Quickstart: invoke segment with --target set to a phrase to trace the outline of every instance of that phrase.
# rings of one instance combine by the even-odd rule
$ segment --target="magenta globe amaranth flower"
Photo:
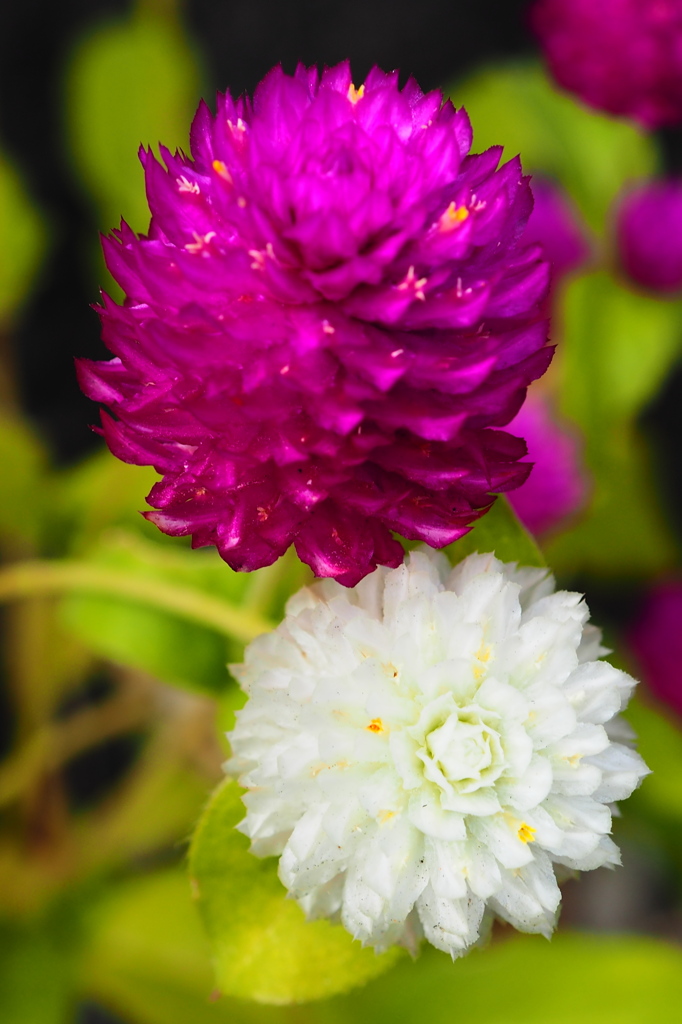
[[[202,103],[191,130],[192,159],[161,149],[165,168],[148,152],[142,153],[152,219],[148,237],[138,237],[125,225],[104,243],[107,265],[128,296],[122,307],[104,298],[103,338],[115,357],[111,362],[79,362],[83,390],[115,412],[103,417],[103,432],[114,454],[129,462],[153,465],[164,477],[151,491],[149,518],[170,535],[192,534],[195,546],[214,544],[234,569],[249,570],[271,563],[294,541],[299,555],[318,574],[352,585],[379,563],[396,567],[403,553],[391,530],[438,548],[458,538],[491,503],[493,493],[520,485],[527,473],[524,442],[499,430],[518,410],[530,381],[544,372],[551,354],[538,308],[547,288],[548,267],[538,247],[519,242],[533,202],[517,158],[499,167],[501,148],[469,156],[472,134],[468,116],[434,92],[424,95],[412,80],[400,91],[397,75],[373,70],[359,89],[352,85],[348,63],[322,73],[300,66],[292,78],[276,67],[259,86],[252,101],[220,95],[215,117]]]
[[[618,210],[616,228],[620,261],[627,275],[639,286],[664,294],[682,290],[682,179],[645,182],[625,196]]]
[[[682,119],[682,0],[538,0],[531,14],[532,24],[542,43],[551,71],[560,85],[576,94],[585,102],[609,113],[631,117],[648,129],[679,123]]]

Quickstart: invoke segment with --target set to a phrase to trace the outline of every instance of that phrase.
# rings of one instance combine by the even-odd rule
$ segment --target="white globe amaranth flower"
[[[290,600],[281,626],[250,644],[243,664],[232,668],[250,697],[229,737],[234,755],[226,768],[245,786],[246,817],[240,825],[258,856],[281,854],[279,877],[310,918],[338,918],[353,936],[380,949],[397,942],[413,949],[422,937],[454,956],[464,954],[493,912],[523,931],[551,934],[561,899],[553,864],[583,870],[620,863],[618,849],[610,838],[612,802],[629,796],[648,769],[628,744],[627,725],[615,717],[625,705],[636,681],[598,657],[606,653],[580,594],[557,591],[547,571],[500,563],[492,554],[470,556],[452,569],[444,555],[423,548],[395,570],[379,568],[350,591],[329,579],[302,590]]]

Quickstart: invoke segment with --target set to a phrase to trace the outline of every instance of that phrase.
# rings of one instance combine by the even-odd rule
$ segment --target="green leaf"
[[[70,1024],[75,1000],[72,983],[72,950],[69,934],[58,927],[55,919],[41,919],[27,926],[0,921],[0,1020],[7,1024]]]
[[[40,216],[27,195],[19,177],[8,161],[0,153],[0,323],[8,321],[25,298],[38,270],[45,250],[46,232]]]
[[[613,119],[589,110],[553,87],[540,66],[534,63],[516,64],[480,70],[463,82],[452,87],[448,92],[456,106],[466,106],[474,129],[474,149],[479,152],[493,145],[504,145],[507,159],[520,153],[525,172],[543,172],[558,179],[573,196],[591,226],[598,229],[603,226],[612,200],[631,179],[649,176],[655,171],[657,162],[656,148],[651,138],[627,122]]]
[[[636,696],[630,703],[625,715],[637,734],[637,748],[653,773],[643,781],[642,786],[632,798],[635,803],[651,812],[657,819],[682,821],[682,788],[679,783],[682,778],[682,732],[665,715]]]
[[[116,526],[165,543],[167,538],[139,513],[145,506],[145,496],[158,479],[158,474],[150,467],[134,466],[120,461],[105,448],[73,467],[54,475],[51,498],[53,503],[51,547],[53,553],[80,553],[93,545],[103,530]],[[172,540],[175,547],[179,545],[178,540]],[[93,419],[97,415],[93,408]]]
[[[172,15],[170,5],[156,4],[148,11],[145,4],[128,20],[106,25],[90,33],[77,47],[69,68],[67,83],[68,135],[76,168],[98,205],[100,225],[106,230],[116,226],[122,215],[138,231],[146,230],[149,218],[138,151],[140,145],[154,145],[160,141],[170,149],[187,146],[189,127],[199,99],[199,75],[196,58]]]
[[[216,791],[194,835],[190,857],[190,869],[198,897],[198,905],[212,943],[218,987],[224,993],[265,1003],[280,1004],[319,999],[364,983],[387,969],[401,953],[396,950],[379,955],[353,941],[345,930],[326,921],[307,922],[299,905],[285,898],[285,891],[277,877],[275,858],[259,859],[248,852],[249,841],[234,828],[245,814],[236,782],[226,782]]]
[[[568,283],[565,294],[564,333],[557,357],[561,385],[562,411],[582,430],[585,440],[584,456],[594,484],[591,504],[576,527],[547,546],[548,559],[559,571],[570,573],[585,571],[618,576],[651,573],[671,564],[676,558],[675,544],[660,509],[644,443],[637,435],[634,419],[657,390],[679,356],[682,345],[682,319],[679,303],[663,302],[631,291],[605,273],[594,273]]]
[[[0,415],[0,465],[2,469],[0,476],[0,540],[31,546],[37,545],[40,535],[44,511],[44,496],[46,472],[46,455],[42,446],[28,426],[20,420]]]
[[[535,541],[516,516],[508,500],[503,496],[498,496],[490,511],[477,521],[472,530],[462,538],[444,549],[453,564],[475,552],[493,552],[502,562],[515,562],[523,566],[545,567],[546,563]]]
[[[80,966],[80,984],[83,997],[94,999],[137,1024],[240,1024],[255,1019],[237,1004],[225,1001],[210,1002],[214,981],[210,960],[210,948],[195,908],[192,904],[186,872],[172,868],[129,880],[112,888],[90,908],[87,920],[88,947]]]
[[[429,952],[414,964],[405,964],[369,985],[359,997],[348,996],[335,1000],[324,1013],[325,1024],[344,1024],[350,1019],[356,1024],[419,1024],[458,1024],[469,1020],[478,1024],[601,1024],[657,1024],[671,1019],[671,1007],[678,1005],[682,972],[682,949],[659,940],[644,937],[558,933],[549,943],[542,938],[509,934],[489,949],[473,952],[453,964],[445,955]]]
[[[166,611],[136,602],[94,593],[73,593],[62,601],[63,620],[89,648],[98,654],[125,665],[145,671],[166,682],[214,694],[223,692],[229,684],[227,662],[240,656],[242,648],[215,630]],[[125,571],[129,575],[156,582],[160,588],[170,584],[186,585],[201,592],[240,602],[250,578],[232,571],[214,551],[171,550],[122,531],[106,533],[88,559],[94,564]]]
[[[662,301],[631,290],[607,274],[600,272],[587,275],[569,282],[565,293],[563,338],[558,353],[562,382],[562,403],[564,412],[585,431],[589,444],[598,445],[605,427],[633,419],[656,393],[682,350],[682,310],[679,303]]]

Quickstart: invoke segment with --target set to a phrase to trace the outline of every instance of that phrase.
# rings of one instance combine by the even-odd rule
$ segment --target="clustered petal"
[[[589,104],[612,114],[630,116],[648,129],[679,123],[682,119],[682,0],[538,0],[532,11],[532,22],[542,44],[553,75],[559,83]]]
[[[629,744],[627,727],[617,716],[627,702],[635,680],[598,658],[605,652],[580,594],[556,591],[546,571],[503,564],[492,555],[471,555],[452,570],[444,555],[424,549],[395,570],[379,569],[350,591],[327,579],[292,597],[283,624],[248,647],[244,664],[233,668],[249,698],[230,737],[234,756],[227,766],[245,786],[246,817],[240,826],[258,856],[280,855],[279,877],[311,918],[339,919],[353,936],[380,949],[396,942],[414,948],[422,937],[456,957],[467,951],[493,913],[523,930],[550,934],[561,902],[553,865],[582,870],[619,863],[619,852],[610,837],[612,802],[628,796],[648,769]]]
[[[470,156],[472,133],[467,115],[434,92],[424,95],[412,79],[400,90],[397,75],[373,70],[360,88],[353,87],[348,63],[322,72],[300,66],[291,78],[276,67],[248,100],[219,95],[215,117],[202,104],[191,129],[192,159],[160,149],[165,167],[149,151],[142,154],[152,218],[148,236],[136,236],[126,225],[103,242],[108,266],[128,297],[122,307],[104,297],[103,338],[115,358],[108,362],[80,361],[80,383],[89,396],[112,409],[115,418],[103,413],[103,432],[112,451],[124,461],[153,465],[163,477],[150,493],[148,518],[170,535],[192,535],[195,546],[214,544],[233,569],[250,570],[273,562],[292,543],[315,572],[352,586],[378,563],[397,566],[403,553],[391,530],[440,548],[461,536],[499,492],[520,485],[528,471],[523,441],[498,429],[516,414],[530,381],[544,372],[551,356],[539,307],[547,288],[548,267],[539,247],[520,240],[533,200],[517,158],[500,166],[501,148]]]

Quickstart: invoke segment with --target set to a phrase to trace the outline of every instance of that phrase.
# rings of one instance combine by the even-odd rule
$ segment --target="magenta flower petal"
[[[590,105],[612,114],[632,117],[648,130],[679,123],[682,119],[682,0],[538,0],[531,14],[532,24],[540,39],[551,70],[558,83]]]
[[[148,518],[169,535],[191,534],[195,545],[213,544],[233,568],[246,571],[271,563],[292,543],[316,572],[352,585],[379,564],[398,565],[402,552],[391,531],[440,547],[461,536],[490,505],[495,492],[517,487],[528,473],[523,442],[498,430],[518,412],[529,383],[544,372],[551,356],[541,311],[550,271],[539,247],[522,239],[533,198],[517,158],[500,166],[500,148],[472,156],[469,118],[435,92],[424,95],[412,80],[400,91],[396,75],[373,71],[356,90],[347,63],[323,72],[299,67],[292,78],[276,67],[260,85],[252,100],[219,96],[215,117],[202,103],[191,131],[192,158],[162,150],[163,165],[149,151],[141,151],[152,218],[148,236],[136,236],[125,224],[103,243],[108,267],[127,295],[122,307],[105,297],[101,312],[104,340],[114,357],[110,362],[80,361],[80,382],[86,393],[112,410],[101,428],[112,451],[125,461],[153,465],[163,477],[150,493]]]
[[[510,428],[524,437],[533,467],[525,483],[508,496],[520,519],[533,534],[541,535],[554,531],[583,506],[587,498],[589,489],[586,472],[581,459],[581,448],[578,436],[551,413],[548,399],[531,391],[521,410],[512,422]]]
[[[647,596],[637,618],[628,635],[628,640],[641,668],[643,679],[655,696],[682,716],[682,609],[682,581],[672,580],[657,585]]]
[[[643,184],[625,196],[618,211],[616,228],[620,260],[627,275],[639,286],[664,294],[682,290],[682,179],[654,181]]]

